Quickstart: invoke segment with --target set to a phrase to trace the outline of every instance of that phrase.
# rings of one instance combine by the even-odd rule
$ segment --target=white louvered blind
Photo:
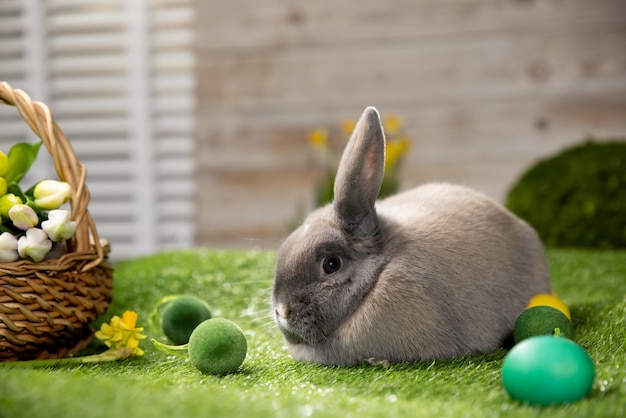
[[[68,0],[1,0],[0,5],[0,78],[27,91],[35,99],[47,102],[57,122],[70,139],[78,156],[88,167],[87,183],[93,195],[89,209],[95,220],[100,234],[112,243],[112,258],[119,259],[193,245],[194,172],[193,163],[195,65],[192,4],[191,0],[96,1]],[[13,142],[32,139],[19,116],[2,109],[0,116],[0,148],[6,151]],[[51,164],[39,164],[32,176],[53,175]]]

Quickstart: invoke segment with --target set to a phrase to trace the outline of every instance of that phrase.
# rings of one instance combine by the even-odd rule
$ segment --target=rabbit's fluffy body
[[[544,249],[534,230],[524,222],[484,195],[468,188],[444,183],[433,183],[375,202],[384,163],[384,139],[377,112],[369,107],[359,122],[342,160],[336,181],[334,202],[311,213],[302,225],[285,240],[278,253],[272,303],[275,320],[293,357],[298,360],[333,365],[348,365],[367,361],[410,362],[449,358],[462,355],[484,353],[499,347],[512,331],[515,321],[534,294],[551,292]]]

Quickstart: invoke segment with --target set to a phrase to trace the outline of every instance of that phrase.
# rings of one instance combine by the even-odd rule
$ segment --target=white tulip
[[[33,191],[33,195],[35,200],[35,204],[40,208],[46,210],[51,210],[59,208],[70,199],[72,191],[71,187],[68,183],[54,180],[43,180],[36,185]]]
[[[23,230],[27,230],[34,227],[38,224],[39,220],[38,216],[34,209],[27,205],[23,204],[15,204],[8,210],[8,215],[15,227]]]
[[[16,237],[9,232],[3,232],[0,236],[0,263],[11,262],[15,261],[20,257],[17,250],[18,246],[18,241]]]
[[[51,210],[48,214],[48,220],[42,222],[41,227],[52,241],[55,242],[66,240],[72,237],[76,230],[77,226],[76,221],[70,220],[70,211],[57,209],[58,210]]]
[[[44,259],[52,247],[52,243],[48,238],[47,234],[41,229],[37,228],[31,228],[26,231],[26,235],[19,238],[18,243],[18,253],[23,258],[31,258],[34,262],[39,262]]]

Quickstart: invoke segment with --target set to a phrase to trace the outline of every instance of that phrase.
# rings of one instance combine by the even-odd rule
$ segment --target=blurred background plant
[[[317,183],[315,191],[315,207],[320,207],[332,201],[335,176],[343,150],[356,124],[356,120],[347,119],[340,122],[339,127],[330,129],[324,128],[318,128],[308,133],[308,141],[318,153],[324,168],[324,177]],[[409,150],[410,144],[410,139],[406,134],[402,120],[394,114],[383,115],[382,121],[386,139],[385,162],[385,172],[378,198],[383,198],[397,192],[400,186],[399,172],[401,167],[403,158]]]
[[[545,245],[552,247],[578,247],[610,249],[615,248],[626,248],[626,140],[620,139],[598,141],[590,137],[582,143],[565,149],[554,155],[539,161],[526,171],[508,193],[506,204],[508,208],[531,224],[538,232]]]

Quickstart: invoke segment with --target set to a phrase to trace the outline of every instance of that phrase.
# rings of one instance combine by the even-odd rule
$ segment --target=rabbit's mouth
[[[306,341],[301,336],[286,325],[286,323],[281,322],[281,318],[277,314],[276,318],[276,322],[279,329],[284,336],[287,341],[292,344],[306,344]]]
[[[275,321],[279,329],[284,336],[287,341],[292,344],[306,344],[305,339],[291,328],[288,323],[285,307],[280,303],[275,306],[274,315]]]
[[[283,334],[285,338],[289,343],[298,345],[301,344],[306,344],[305,340],[296,333],[289,330],[285,330],[281,329],[281,331]]]

